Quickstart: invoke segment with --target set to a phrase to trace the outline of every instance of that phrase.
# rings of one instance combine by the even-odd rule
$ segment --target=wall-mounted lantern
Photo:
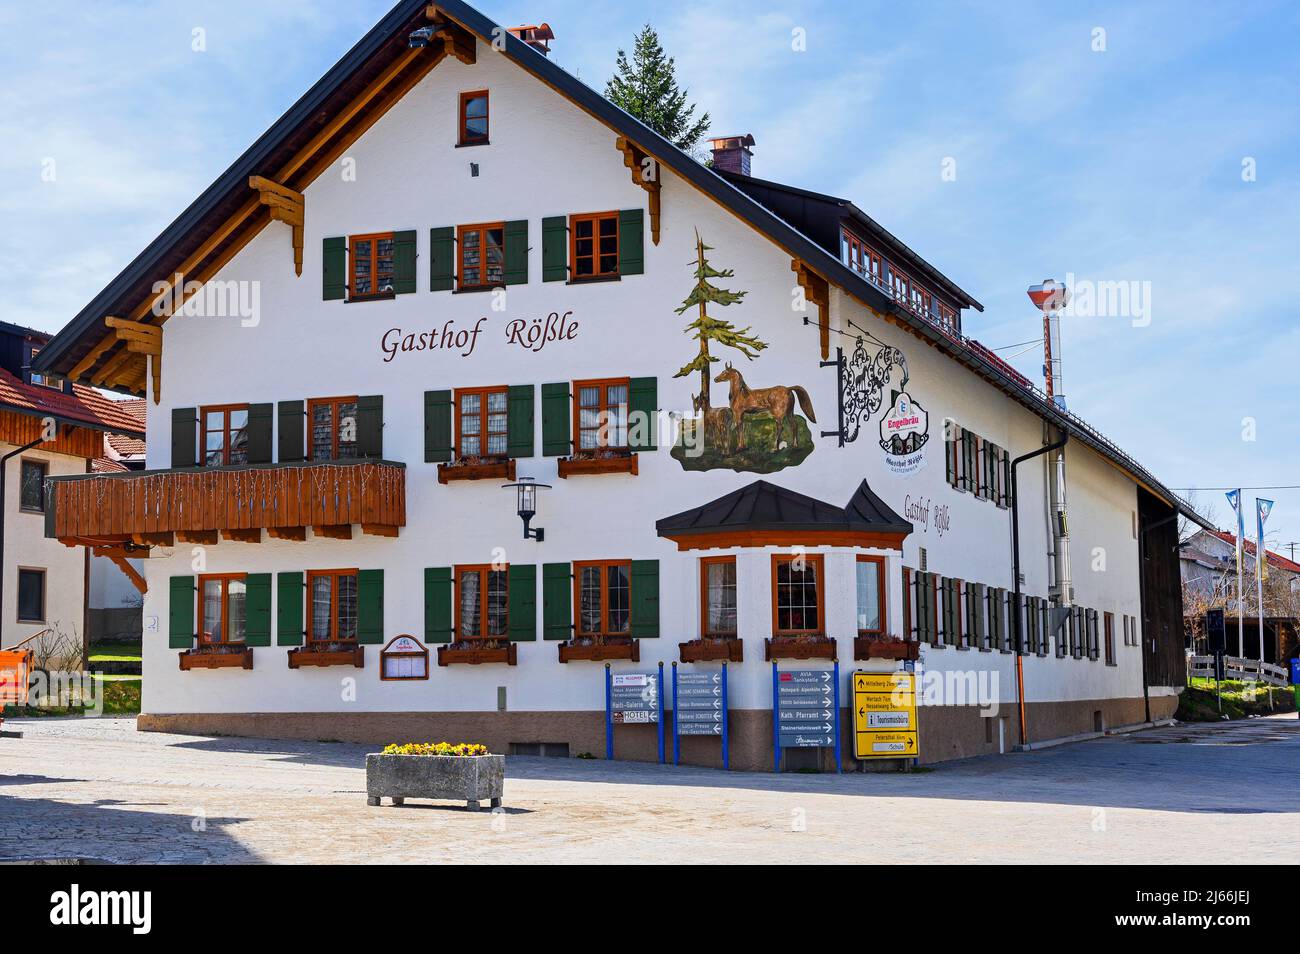
[[[544,528],[531,528],[530,523],[537,511],[536,507],[537,489],[550,489],[550,485],[537,483],[533,477],[521,477],[514,483],[503,485],[503,489],[515,488],[517,492],[517,512],[523,522],[525,539],[534,539],[540,542],[544,542]]]

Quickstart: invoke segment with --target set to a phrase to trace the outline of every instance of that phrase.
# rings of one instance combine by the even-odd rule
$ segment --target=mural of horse
[[[728,362],[722,372],[714,379],[714,383],[728,382],[730,387],[729,400],[731,415],[731,437],[737,451],[745,447],[744,415],[754,412],[769,412],[776,422],[773,452],[780,449],[782,434],[796,403],[810,422],[817,423],[808,392],[801,386],[777,386],[755,389],[748,386],[740,372]],[[791,430],[794,446],[798,447],[798,430],[791,425]]]

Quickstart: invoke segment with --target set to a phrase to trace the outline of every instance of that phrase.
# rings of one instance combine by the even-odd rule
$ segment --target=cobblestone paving
[[[1212,862],[1225,851],[1253,861],[1291,862],[1300,813],[1300,722],[1293,716],[1222,725],[1172,727],[1016,755],[975,759],[907,775],[765,775],[636,764],[510,757],[504,813],[473,813],[447,803],[368,808],[364,796],[364,746],[136,733],[133,720],[10,720],[4,727],[24,732],[24,739],[0,738],[0,858],[84,858],[118,862],[838,862]]]

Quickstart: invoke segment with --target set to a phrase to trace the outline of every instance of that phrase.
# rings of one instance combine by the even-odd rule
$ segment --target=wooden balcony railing
[[[48,479],[45,534],[69,544],[103,548],[171,545],[175,542],[213,544],[220,539],[260,543],[262,531],[277,539],[305,540],[308,527],[319,536],[351,538],[353,524],[370,534],[394,537],[405,523],[405,465],[383,461],[336,461],[106,474]]]

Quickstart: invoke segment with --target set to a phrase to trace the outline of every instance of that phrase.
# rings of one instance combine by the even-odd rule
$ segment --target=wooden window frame
[[[19,624],[42,624],[48,622],[48,568],[20,565],[15,568],[15,622]],[[41,613],[40,618],[24,618],[21,614],[21,578],[23,573],[35,573],[41,577]]]
[[[40,347],[31,347],[28,362],[29,367],[28,376],[29,383],[34,386],[42,387],[60,392],[64,390],[62,378],[30,370],[30,366],[41,351]]]
[[[479,291],[505,286],[505,262],[506,250],[505,221],[478,223],[457,226],[456,239],[456,283],[457,291]],[[466,246],[464,239],[466,232],[481,232],[479,249],[480,257],[479,272],[483,280],[472,285],[465,282],[466,267],[464,261]],[[487,244],[485,240],[486,233],[498,229],[501,233],[501,264],[502,276],[500,281],[494,282],[487,281]]]
[[[395,297],[395,290],[383,291],[379,289],[378,243],[385,240],[394,242],[390,284],[396,284],[396,256],[395,231],[354,235],[348,237],[347,287],[349,300],[360,301]],[[370,253],[368,257],[370,264],[371,291],[363,294],[356,293],[356,265],[360,257],[356,250],[357,243],[370,241]]]
[[[245,645],[245,641],[233,642],[229,639],[228,625],[229,621],[229,582],[234,581],[246,581],[247,573],[221,573],[219,574],[205,574],[197,576],[196,599],[197,643],[201,646],[226,646],[230,645],[241,646]],[[207,582],[221,582],[221,611],[220,624],[221,638],[216,640],[204,640],[203,624],[204,618],[204,587]]]
[[[359,404],[358,396],[341,396],[335,397],[310,398],[307,402],[306,438],[305,456],[307,461],[317,460],[314,456],[315,449],[313,420],[315,407],[330,405],[333,410],[331,436],[331,453],[329,458],[320,460],[339,461],[340,431],[341,424],[339,409],[344,404]],[[358,442],[355,438],[351,443],[355,446]]]
[[[857,597],[857,564],[866,563],[874,563],[878,565],[877,581],[878,585],[878,597],[880,612],[880,630],[858,629],[858,636],[875,636],[883,638],[887,636],[888,630],[886,571],[886,560],[883,556],[865,555],[858,555],[855,562],[855,602]],[[855,620],[858,615],[859,607],[855,607]]]
[[[458,146],[470,146],[485,145],[490,143],[490,90],[485,89],[466,91],[459,93],[458,118],[458,135],[457,142]],[[481,97],[485,102],[485,113],[483,117],[485,131],[481,136],[469,134],[467,108],[471,101]]]
[[[337,635],[339,628],[339,588],[337,579],[347,576],[357,576],[358,612],[359,616],[360,600],[359,568],[311,570],[306,571],[306,583],[304,596],[305,604],[305,639],[307,645],[336,643],[357,644],[357,636],[348,638]],[[312,585],[315,579],[324,577],[334,578],[335,582],[331,589],[331,628],[336,635],[323,639],[317,638],[313,630],[315,621],[312,603]]]
[[[576,561],[572,563],[573,605],[573,630],[576,638],[586,638],[600,640],[615,638],[631,637],[632,628],[631,613],[632,561],[628,559],[612,559],[610,560],[598,560]],[[581,602],[581,585],[582,569],[600,567],[601,620],[599,632],[582,631],[581,626],[582,611]],[[628,626],[626,631],[611,632],[609,626],[609,568],[616,566],[626,568],[628,583]]]
[[[230,416],[232,411],[240,411],[249,412],[250,404],[230,404],[203,406],[199,410],[199,442],[198,453],[200,460],[200,466],[231,466],[231,431]],[[210,413],[223,413],[223,424],[220,430],[223,435],[222,460],[221,464],[207,464],[207,444],[206,437],[208,433],[217,433],[218,429],[208,428],[206,419]],[[245,429],[246,435],[248,424],[246,420]]]
[[[509,388],[503,385],[454,389],[454,456],[457,461],[473,456],[487,462],[498,462],[506,460],[509,456]],[[461,421],[462,415],[461,402],[462,396],[480,395],[480,455],[464,455],[461,450]],[[506,409],[507,423],[506,430],[501,432],[506,438],[506,450],[499,454],[492,454],[487,451],[489,433],[488,422],[487,399],[490,394],[503,394],[506,398]]]
[[[623,386],[627,392],[626,414],[630,417],[631,409],[631,377],[613,377],[609,378],[578,380],[571,382],[572,394],[572,426],[573,456],[578,457],[595,455],[603,451],[608,452],[630,453],[630,422],[625,418],[625,435],[629,442],[619,445],[598,443],[595,447],[587,448],[582,447],[581,410],[581,391],[583,387],[597,387],[601,393],[597,408],[603,422],[596,427],[597,440],[605,425],[609,411],[608,388],[612,386]]]
[[[49,461],[33,458],[22,457],[20,461],[20,468],[18,485],[18,500],[20,512],[32,514],[45,514],[45,487],[49,477]],[[25,483],[23,479],[23,471],[28,465],[39,467],[43,474],[41,482],[41,502],[39,507],[31,507],[23,505],[23,494]]]
[[[505,641],[509,639],[509,586],[508,565],[501,566],[490,564],[457,564],[453,569],[454,631],[454,641]],[[479,633],[472,636],[464,636],[461,630],[461,601],[460,596],[461,576],[466,573],[477,573],[479,577]],[[489,591],[487,574],[494,571],[506,572],[506,616],[503,633],[496,635],[487,634],[489,616]]]
[[[702,557],[699,562],[700,570],[700,633],[702,638],[717,639],[739,639],[738,616],[736,629],[732,632],[712,631],[709,625],[709,601],[708,568],[714,565],[730,565],[735,569],[737,565],[736,556],[714,556],[710,557]],[[736,581],[737,601],[737,610],[739,607],[739,579],[737,571]]]
[[[772,554],[771,559],[771,590],[772,630],[773,636],[825,636],[826,588],[823,554]],[[816,578],[818,587],[817,600],[817,615],[816,626],[811,629],[790,630],[779,628],[778,581],[778,568],[780,564],[792,562],[801,559],[817,569]]]
[[[847,260],[846,264],[861,276],[878,285],[884,283],[884,257],[855,234],[842,226],[841,231],[842,241],[846,244]]]
[[[571,282],[610,280],[621,276],[618,252],[621,226],[619,220],[620,213],[616,210],[600,212],[571,214],[568,221],[569,235],[569,274]],[[577,223],[589,220],[592,224],[592,273],[581,276],[578,271],[577,235]],[[608,272],[599,270],[601,254],[599,248],[600,233],[599,229],[600,221],[609,220],[614,221],[615,259],[613,271]]]

